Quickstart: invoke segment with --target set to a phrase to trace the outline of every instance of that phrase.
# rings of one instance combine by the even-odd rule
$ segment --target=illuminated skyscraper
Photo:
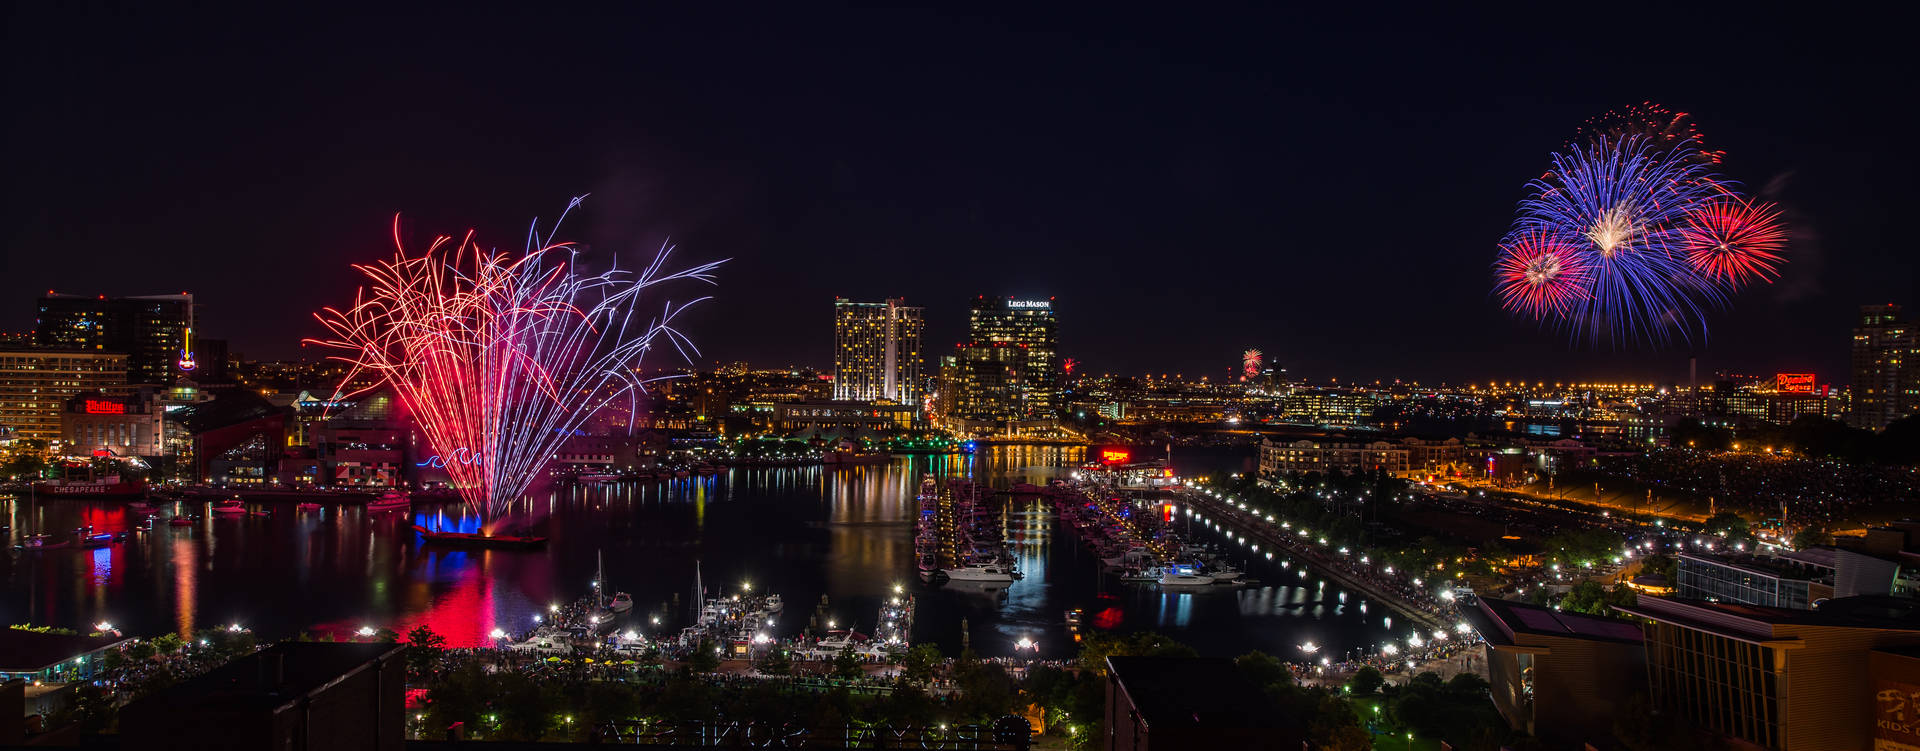
[[[50,293],[40,299],[34,341],[38,348],[126,355],[126,376],[130,383],[168,385],[173,383],[188,345],[191,297],[186,295],[170,295],[114,298]]]
[[[919,404],[923,395],[921,344],[924,321],[922,308],[905,306],[902,299],[891,299],[878,303],[853,302],[843,298],[836,298],[835,310],[834,398],[838,400],[869,401],[885,399],[904,404]]]
[[[1852,402],[1847,422],[1855,427],[1877,430],[1900,418],[1920,412],[1920,362],[1915,359],[1920,353],[1920,340],[1913,325],[1901,317],[1901,306],[1891,304],[1862,306],[1858,325],[1853,330],[1851,358],[1852,381],[1851,392]]]
[[[955,391],[951,416],[969,420],[1020,421],[1052,419],[1059,402],[1059,379],[1055,323],[1052,300],[991,300],[982,296],[975,301],[969,314],[969,341],[958,348],[952,387]]]

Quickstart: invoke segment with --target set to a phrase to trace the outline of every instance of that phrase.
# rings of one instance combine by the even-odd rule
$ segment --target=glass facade
[[[1644,625],[1651,693],[1657,705],[1676,712],[1687,721],[1720,734],[1736,737],[1769,749],[1783,749],[1780,693],[1785,658],[1772,648],[1657,621]]]
[[[1746,567],[1682,555],[1677,567],[1677,596],[1684,599],[1698,599],[1729,603],[1805,610],[1810,607],[1810,581],[1759,571]]]

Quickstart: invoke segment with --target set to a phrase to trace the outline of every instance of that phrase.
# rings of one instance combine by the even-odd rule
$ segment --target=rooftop
[[[136,702],[140,704],[151,702],[182,709],[201,708],[224,711],[248,708],[277,709],[324,688],[378,660],[400,654],[405,645],[380,643],[326,643],[282,642],[252,655],[234,660],[223,666]]]
[[[110,636],[64,635],[8,628],[0,630],[0,672],[15,673],[27,673],[38,672],[75,658],[102,650],[129,640]]]
[[[1622,619],[1561,611],[1524,602],[1481,597],[1477,608],[1466,611],[1466,615],[1483,637],[1497,644],[1510,642],[1515,635],[1522,634],[1560,638],[1640,644],[1643,636],[1638,624]]]
[[[1801,610],[1673,598],[1642,598],[1632,606],[1616,606],[1616,610],[1637,616],[1705,631],[1759,639],[1772,638],[1772,627],[1784,625],[1841,628],[1869,628],[1911,630],[1920,633],[1920,600],[1883,595],[1864,595],[1826,600],[1816,610]]]
[[[1231,659],[1215,658],[1109,657],[1109,672],[1131,700],[1149,729],[1188,728],[1241,729],[1290,727],[1258,687],[1241,673]]]

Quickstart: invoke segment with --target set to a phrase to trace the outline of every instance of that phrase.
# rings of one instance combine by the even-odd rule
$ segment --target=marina
[[[27,544],[35,530],[58,536],[91,525],[96,533],[128,533],[122,542],[15,552],[0,561],[8,585],[1,605],[19,622],[88,624],[107,620],[145,634],[240,623],[263,633],[347,635],[369,625],[404,633],[424,624],[455,646],[494,646],[493,631],[519,637],[585,594],[604,564],[610,606],[625,592],[628,603],[601,635],[670,643],[698,618],[691,588],[703,576],[708,594],[780,594],[785,610],[762,623],[770,639],[796,645],[817,613],[812,639],[845,629],[879,642],[932,643],[951,655],[966,646],[985,656],[1008,656],[1024,638],[1043,659],[1071,656],[1087,632],[1156,630],[1226,657],[1257,648],[1281,655],[1309,638],[1331,649],[1347,641],[1362,647],[1380,638],[1382,608],[1343,607],[1335,587],[1279,567],[1287,559],[1224,557],[1264,584],[1161,587],[1153,581],[1128,581],[1150,571],[1138,554],[1121,574],[1084,542],[1077,521],[1113,523],[1107,511],[1072,509],[1064,516],[1059,480],[1084,464],[1084,450],[996,445],[976,455],[900,456],[879,465],[730,468],[708,477],[553,488],[518,509],[529,534],[548,538],[536,547],[466,546],[429,542],[414,528],[477,534],[481,526],[462,506],[415,491],[407,511],[372,511],[363,504],[312,501],[319,509],[245,501],[247,509],[278,514],[213,515],[208,500],[154,503],[143,511],[128,504],[3,498],[10,546]],[[923,510],[931,496],[937,517],[942,490],[956,525],[966,501],[972,560],[1019,572],[1013,580],[921,582]],[[1217,531],[1182,521],[1182,545],[1228,550]],[[297,582],[310,596],[263,607],[256,592]],[[1198,452],[1187,466],[1176,451],[1175,466],[1205,471],[1220,460]],[[954,526],[952,554],[943,570],[961,568],[960,528]],[[883,618],[895,598],[912,607]]]

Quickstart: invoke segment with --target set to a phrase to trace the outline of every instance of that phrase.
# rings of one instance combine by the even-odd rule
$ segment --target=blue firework
[[[1659,145],[1635,134],[1623,137],[1605,136],[1554,157],[1550,172],[1531,182],[1508,241],[1530,238],[1570,249],[1587,271],[1585,295],[1571,295],[1557,322],[1591,342],[1665,344],[1676,335],[1688,341],[1705,334],[1704,308],[1722,306],[1730,288],[1697,268],[1688,255],[1688,218],[1728,191],[1706,163],[1692,158],[1700,149],[1689,140]]]

